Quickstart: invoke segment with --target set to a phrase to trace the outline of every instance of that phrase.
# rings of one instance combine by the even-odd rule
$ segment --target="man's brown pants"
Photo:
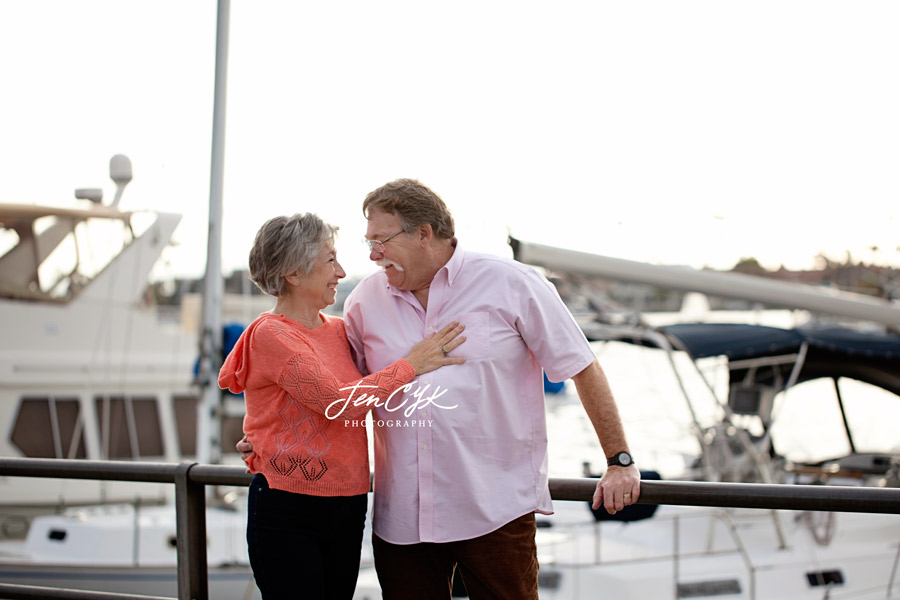
[[[457,577],[461,574],[470,600],[514,599],[519,600],[538,600],[538,566],[535,539],[536,527],[534,513],[529,513],[492,532],[473,539],[444,543],[421,543],[409,545],[391,544],[373,535],[373,544],[375,564],[384,600],[441,600],[450,598],[454,568],[457,567]]]

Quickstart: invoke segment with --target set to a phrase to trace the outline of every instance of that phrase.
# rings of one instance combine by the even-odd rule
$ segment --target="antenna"
[[[102,203],[103,191],[101,188],[79,188],[75,190],[75,197],[78,199],[85,199],[98,204]]]
[[[124,188],[132,179],[132,167],[130,159],[126,156],[121,154],[116,154],[110,160],[110,177],[117,185],[116,195],[111,205],[113,207],[117,206],[121,198]]]

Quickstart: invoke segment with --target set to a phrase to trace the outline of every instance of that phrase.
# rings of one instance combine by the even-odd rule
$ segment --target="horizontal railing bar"
[[[77,590],[37,586],[13,585],[0,583],[0,598],[7,600],[30,600],[34,599],[51,600],[176,600],[170,597],[166,597],[139,595]]]
[[[745,508],[900,514],[900,488],[880,488],[845,486],[702,482],[642,480],[639,504],[680,505]],[[551,497],[556,500],[590,500],[596,485],[596,479],[555,479],[550,480]]]
[[[221,485],[248,486],[253,476],[251,473],[246,472],[246,468],[234,466],[203,464],[197,464],[190,470],[189,477],[192,481],[209,485]]]
[[[807,485],[643,480],[640,503],[747,508],[900,514],[900,488],[878,488],[851,486]],[[158,482],[174,483],[179,463],[151,463],[128,461],[94,461],[62,459],[0,458],[0,475],[63,478]],[[189,480],[208,485],[247,485],[251,477],[244,467],[235,466],[195,464],[190,470]],[[552,478],[550,484],[551,496],[557,500],[587,501],[591,499],[596,483],[594,479],[572,479]]]
[[[639,503],[742,508],[804,510],[900,514],[900,489],[818,485],[758,484],[643,480]],[[163,463],[128,461],[93,461],[65,459],[0,458],[0,476],[13,476],[173,483],[177,488],[186,486],[190,489],[181,493],[183,506],[179,505],[178,536],[199,536],[201,540],[205,534],[205,519],[202,510],[202,493],[191,500],[189,492],[192,484],[246,486],[252,477],[244,467],[188,463]],[[157,597],[4,584],[0,583],[0,597],[12,600],[38,598],[70,600],[171,600]],[[208,594],[205,587],[205,569],[191,569],[196,552],[188,543],[179,544],[179,577],[186,573],[188,585],[183,588],[179,582],[179,598],[195,597],[191,586],[197,586],[198,597],[205,600]],[[556,500],[590,501],[595,489],[597,479],[570,479],[552,478],[550,482],[551,497]],[[191,578],[202,577],[200,582]],[[195,506],[196,497],[201,503]]]
[[[0,474],[7,476],[17,476],[74,479],[84,479],[174,483],[178,463],[143,462],[139,461],[111,461],[68,459],[23,458],[0,458]]]

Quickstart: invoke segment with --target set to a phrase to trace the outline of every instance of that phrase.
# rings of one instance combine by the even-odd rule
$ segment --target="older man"
[[[343,309],[348,333],[363,372],[375,372],[400,357],[415,342],[455,320],[466,325],[466,342],[452,353],[466,357],[466,362],[419,377],[415,382],[375,408],[374,552],[379,580],[386,600],[449,598],[454,567],[459,570],[471,598],[538,598],[534,513],[552,513],[547,477],[547,442],[541,369],[555,382],[572,378],[610,465],[594,493],[594,508],[602,503],[611,514],[638,500],[641,476],[632,461],[615,402],[602,369],[581,332],[551,284],[531,268],[509,259],[466,251],[455,237],[453,217],[439,196],[416,180],[400,179],[371,192],[363,202],[370,256],[383,270],[364,279],[349,296]]]

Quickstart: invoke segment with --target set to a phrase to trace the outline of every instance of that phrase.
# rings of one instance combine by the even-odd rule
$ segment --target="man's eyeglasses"
[[[365,238],[361,241],[366,244],[370,251],[374,250],[381,254],[385,252],[384,244],[405,231],[402,230],[382,240],[370,240]]]

